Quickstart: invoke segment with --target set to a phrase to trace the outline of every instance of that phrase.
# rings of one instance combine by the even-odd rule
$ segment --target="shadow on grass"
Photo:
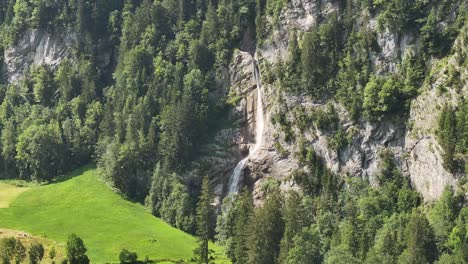
[[[46,184],[55,184],[59,183],[64,182],[73,178],[79,176],[83,174],[87,171],[92,169],[96,169],[96,165],[94,164],[88,164],[90,165],[85,165],[77,168],[63,175],[58,176],[53,179],[48,183]]]

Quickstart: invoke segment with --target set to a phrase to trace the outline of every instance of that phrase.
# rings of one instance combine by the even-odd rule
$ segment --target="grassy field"
[[[88,249],[88,255],[93,263],[117,262],[120,250],[124,248],[137,252],[141,260],[146,256],[153,260],[190,260],[193,255],[193,250],[196,246],[196,239],[189,235],[168,225],[164,222],[148,213],[142,205],[124,200],[117,194],[113,192],[102,182],[98,179],[96,170],[91,168],[84,168],[75,172],[69,180],[44,186],[33,187],[23,192],[12,201],[14,195],[4,195],[0,198],[6,197],[4,204],[11,202],[8,208],[0,209],[0,228],[19,230],[63,243],[70,233],[75,233],[83,239]],[[12,194],[20,192],[10,185],[1,184],[0,194],[10,190]],[[227,263],[222,257],[221,250],[213,246],[220,263]]]
[[[18,187],[8,184],[0,182],[0,208],[8,208],[11,202],[12,202],[22,193],[28,190],[28,188],[22,187]]]

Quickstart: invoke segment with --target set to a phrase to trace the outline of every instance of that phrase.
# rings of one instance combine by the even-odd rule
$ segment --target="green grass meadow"
[[[144,259],[146,255],[152,260],[166,261],[190,260],[193,256],[193,250],[196,246],[196,239],[192,236],[172,227],[161,220],[153,216],[140,204],[128,201],[112,191],[106,184],[99,180],[97,170],[89,167],[75,171],[69,180],[42,186],[33,187],[23,192],[5,208],[0,208],[0,228],[5,228],[24,231],[34,235],[48,238],[60,242],[65,242],[69,233],[75,233],[83,239],[88,249],[88,255],[93,263],[104,263],[117,262],[120,249],[125,248],[138,253],[139,259]],[[222,255],[222,249],[213,246],[219,263],[228,263]]]

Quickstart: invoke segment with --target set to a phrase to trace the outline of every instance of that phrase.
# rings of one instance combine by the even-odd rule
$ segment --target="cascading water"
[[[262,143],[263,138],[264,122],[263,103],[262,98],[262,85],[258,65],[256,60],[252,56],[253,64],[253,70],[254,78],[256,82],[257,86],[257,97],[256,126],[255,131],[256,137],[256,141],[253,150],[249,151],[249,155],[238,163],[233,172],[230,179],[229,184],[229,194],[236,193],[238,192],[238,188],[242,171],[244,168],[246,163],[254,153],[256,153],[260,147]]]

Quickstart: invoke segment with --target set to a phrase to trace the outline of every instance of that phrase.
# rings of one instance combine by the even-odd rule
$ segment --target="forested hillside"
[[[205,220],[213,223],[202,235],[217,240],[234,263],[460,263],[468,263],[468,187],[466,174],[468,161],[467,2],[461,0],[178,0],[0,0],[0,179],[52,182],[80,166],[95,163],[103,180],[127,199],[144,204],[153,214],[179,229],[202,236],[197,212],[203,177],[207,176],[216,197],[211,205],[217,208],[217,222],[208,216]]]

